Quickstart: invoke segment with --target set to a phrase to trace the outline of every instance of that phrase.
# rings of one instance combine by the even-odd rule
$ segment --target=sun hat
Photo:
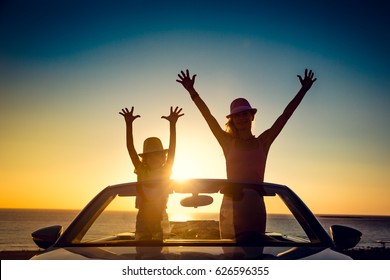
[[[158,152],[167,152],[168,150],[169,149],[164,149],[162,143],[160,139],[156,137],[150,137],[145,140],[143,144],[143,153],[140,153],[139,156],[141,156],[141,157],[147,154]]]
[[[257,111],[257,109],[256,108],[252,108],[248,101],[244,98],[237,98],[231,102],[230,109],[230,114],[226,116],[228,118],[235,114],[245,111],[251,111],[254,115]]]

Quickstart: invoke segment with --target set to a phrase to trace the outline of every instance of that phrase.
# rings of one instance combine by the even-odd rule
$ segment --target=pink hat
[[[230,109],[230,114],[226,116],[228,118],[232,116],[234,114],[245,111],[251,111],[254,115],[257,111],[257,109],[256,108],[252,108],[248,101],[246,99],[242,98],[237,98],[231,102]]]

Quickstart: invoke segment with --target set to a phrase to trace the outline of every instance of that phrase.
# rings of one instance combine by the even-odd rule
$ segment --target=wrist
[[[301,89],[301,91],[306,92],[311,88],[307,86],[302,86]]]
[[[199,97],[199,94],[194,90],[192,91],[190,91],[190,96],[192,100],[194,100]]]
[[[195,87],[189,87],[191,88],[187,88],[187,92],[188,91],[190,95],[195,94],[198,92],[193,88]]]

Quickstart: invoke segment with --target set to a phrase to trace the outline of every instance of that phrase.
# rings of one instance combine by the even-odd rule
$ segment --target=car
[[[352,259],[342,251],[356,246],[362,235],[358,230],[340,225],[332,225],[328,233],[301,199],[288,187],[280,184],[231,181],[223,179],[189,179],[187,180],[177,180],[124,183],[106,187],[80,212],[64,231],[62,226],[54,225],[40,229],[32,233],[33,240],[43,251],[31,259],[38,260],[73,260],[96,259],[136,260],[149,259],[178,260],[224,260],[228,259],[289,260],[302,259],[307,260],[316,259],[325,260]],[[266,232],[259,238],[254,238],[252,233],[243,238],[221,238],[219,220],[223,196],[233,193],[240,199],[239,194],[248,190],[255,191],[264,198],[266,209]],[[163,186],[167,189],[168,201],[165,209],[169,219],[162,222],[163,234],[162,238],[146,240],[137,238],[135,228],[137,216],[136,199],[141,189],[146,191]],[[254,219],[253,223],[261,222]]]

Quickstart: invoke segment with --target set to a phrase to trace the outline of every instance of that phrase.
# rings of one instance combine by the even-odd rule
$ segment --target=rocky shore
[[[1,251],[0,254],[0,259],[3,260],[28,260],[34,256],[42,252],[40,251],[31,251],[23,250],[21,251]]]
[[[356,260],[390,260],[390,248],[384,248],[372,247],[370,248],[356,248],[344,251],[343,253],[344,253]]]

